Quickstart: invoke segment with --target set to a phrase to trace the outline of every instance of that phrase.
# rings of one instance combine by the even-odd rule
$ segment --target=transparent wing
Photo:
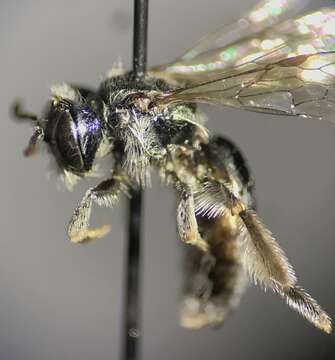
[[[225,105],[252,111],[286,115],[296,115],[308,117],[325,118],[331,119],[334,115],[335,107],[335,35],[326,35],[311,39],[310,36],[300,38],[282,45],[271,51],[247,63],[234,68],[222,74],[219,78],[197,85],[176,90],[154,99],[154,105],[158,107],[180,102],[194,102]]]
[[[216,78],[229,69],[249,62],[284,44],[303,38],[312,38],[329,34],[334,34],[335,24],[335,8],[324,8],[317,11],[311,12],[303,16],[287,20],[272,27],[256,33],[245,31],[248,35],[237,41],[230,42],[225,46],[219,47],[212,43],[212,48],[198,54],[190,59],[184,58],[172,64],[152,69],[151,74],[172,81],[185,85],[193,85],[212,80]]]
[[[204,37],[182,55],[178,61],[185,60],[189,60],[193,59],[202,53],[218,48],[222,48],[228,44],[236,41],[248,35],[254,34],[285,19],[285,18],[294,16],[298,12],[309,4],[312,0],[262,0],[257,3],[249,12],[242,15],[235,23],[228,25],[223,25],[218,28],[214,32],[210,33]]]

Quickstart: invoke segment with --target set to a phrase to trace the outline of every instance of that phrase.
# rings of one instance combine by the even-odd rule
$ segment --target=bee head
[[[44,141],[48,144],[58,163],[61,167],[78,175],[82,175],[91,170],[98,149],[103,137],[101,125],[100,121],[96,113],[88,105],[65,99],[54,99],[51,105],[44,128]]]

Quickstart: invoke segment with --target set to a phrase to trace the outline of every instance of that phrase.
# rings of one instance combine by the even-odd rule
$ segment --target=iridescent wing
[[[335,10],[329,9],[323,9],[298,19],[286,22],[276,27],[281,29],[281,36],[277,38],[266,37],[270,30],[265,32],[255,39],[262,43],[263,51],[251,53],[241,60],[241,64],[222,72],[218,72],[214,77],[202,83],[175,90],[156,98],[153,105],[158,107],[180,102],[195,102],[226,105],[253,111],[277,114],[298,115],[307,117],[328,118],[334,116],[335,100]]]
[[[330,32],[334,34],[334,9],[330,8],[326,8],[312,12],[306,15],[291,19],[280,23],[256,33],[252,31],[245,31],[246,36],[237,41],[230,42],[224,46],[217,46],[216,42],[209,42],[213,47],[204,51],[189,59],[184,58],[172,64],[152,69],[151,74],[171,81],[175,81],[183,85],[194,85],[217,78],[223,72],[233,67],[238,66],[267,53],[270,50],[296,38],[321,36]]]
[[[311,2],[310,0],[261,0],[253,8],[243,15],[233,24],[221,26],[213,32],[200,39],[194,46],[183,54],[177,62],[187,61],[193,59],[199,55],[211,50],[224,47],[233,42],[245,37],[259,32],[282,21],[288,17],[292,17]]]

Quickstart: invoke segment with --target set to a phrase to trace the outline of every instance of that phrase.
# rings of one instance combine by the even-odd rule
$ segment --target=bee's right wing
[[[179,86],[194,85],[218,78],[222,73],[234,67],[244,64],[265,54],[275,48],[296,38],[307,37],[311,38],[325,34],[334,33],[334,8],[325,8],[291,19],[278,23],[277,22],[283,18],[278,16],[273,19],[276,24],[271,27],[264,26],[270,22],[262,23],[262,27],[254,25],[244,31],[244,36],[237,36],[228,41],[228,35],[221,28],[221,38],[218,30],[216,36],[212,35],[206,40],[201,41],[199,44],[204,44],[202,50],[195,55],[189,56],[193,52],[189,52],[177,61],[173,63],[157,67],[150,69],[149,75],[163,78],[170,82],[175,82]],[[296,5],[298,1],[293,1]]]
[[[189,87],[179,89],[153,98],[152,107],[156,107],[159,112],[161,108],[178,103],[203,103],[228,106],[258,112],[280,115],[300,116],[321,119],[328,119],[334,121],[335,107],[335,37],[327,37],[315,41],[314,45],[319,46],[316,52],[308,54],[297,55],[273,63],[261,62],[261,60],[272,60],[269,56],[259,59],[255,62],[245,64],[212,81]]]
[[[309,117],[321,119],[326,118],[334,121],[335,101],[335,8],[325,8],[296,19],[290,20],[276,26],[273,33],[271,28],[257,35],[258,51],[254,50],[241,59],[241,64],[223,71],[217,70],[212,72],[208,71],[203,73],[204,80],[198,75],[198,81],[155,97],[152,101],[152,107],[162,108],[174,103],[204,103],[228,106],[259,112],[275,114]]]
[[[195,58],[201,54],[213,49],[222,48],[247,36],[253,35],[290,17],[294,16],[311,2],[311,0],[261,0],[248,12],[242,15],[235,23],[228,25],[222,25],[214,31],[201,38],[195,45],[184,53],[177,61],[181,62],[190,60]]]

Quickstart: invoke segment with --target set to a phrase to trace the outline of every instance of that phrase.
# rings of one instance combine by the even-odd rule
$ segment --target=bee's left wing
[[[308,117],[325,118],[334,117],[335,111],[335,35],[312,36],[308,34],[296,37],[253,59],[248,62],[222,73],[214,79],[192,86],[178,89],[157,97],[153,101],[153,106],[159,107],[182,102],[190,102],[216,104],[235,107],[258,112],[287,115],[296,115]]]
[[[317,10],[298,17],[281,22],[271,27],[265,27],[265,29],[253,26],[252,30],[261,30],[257,32],[246,29],[243,36],[235,40],[222,42],[217,40],[217,38],[221,39],[219,30],[214,38],[201,41],[199,47],[202,43],[202,48],[197,50],[196,54],[191,52],[175,62],[170,64],[154,68],[148,72],[153,76],[160,77],[183,86],[191,86],[219,78],[223,73],[233,68],[247,63],[262,56],[280,46],[284,47],[287,44],[292,44],[292,51],[288,50],[286,58],[293,52],[298,53],[303,51],[301,46],[297,49],[298,45],[294,45],[294,40],[297,44],[301,38],[307,46],[309,43],[302,39],[312,39],[316,37],[335,34],[335,8],[330,7]],[[226,33],[221,34],[226,40]]]

